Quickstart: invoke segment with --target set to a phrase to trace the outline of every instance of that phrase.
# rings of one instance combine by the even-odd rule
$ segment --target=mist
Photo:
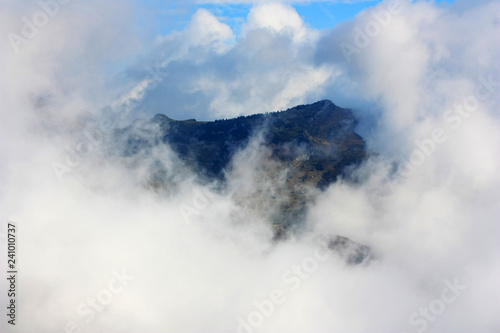
[[[95,1],[58,3],[58,11],[41,27],[30,30],[23,18],[30,20],[43,9],[35,2],[18,3],[8,0],[0,4],[0,61],[2,65],[0,111],[0,242],[4,252],[8,221],[17,224],[18,267],[16,327],[2,319],[2,332],[44,333],[77,332],[246,332],[500,332],[500,247],[497,240],[500,193],[500,131],[499,112],[500,1],[438,3],[423,1],[384,1],[327,30],[316,30],[303,21],[289,2],[254,2],[239,35],[206,8],[197,10],[184,29],[153,36],[137,22],[137,13],[145,10],[141,1]],[[225,185],[196,173],[167,145],[159,145],[135,155],[117,154],[124,143],[116,140],[116,133],[134,122],[133,135],[154,142],[160,134],[159,128],[140,125],[160,112],[174,119],[212,120],[280,110],[326,98],[343,107],[352,108],[360,123],[356,129],[366,142],[370,158],[325,190],[307,189],[313,195],[301,230],[279,243],[273,239],[272,218],[279,206],[264,199],[269,191],[285,201],[281,180],[272,177],[277,167],[269,160],[259,132],[232,160]],[[325,238],[341,235],[371,248],[373,259],[360,265],[349,265],[343,256],[325,247]],[[154,187],[154,172],[160,167],[169,183]],[[7,307],[8,280],[2,278],[2,309]],[[6,271],[6,256],[2,254],[2,270]]]

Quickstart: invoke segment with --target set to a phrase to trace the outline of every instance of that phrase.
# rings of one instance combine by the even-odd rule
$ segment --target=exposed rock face
[[[175,121],[163,115],[156,115],[152,121],[159,125],[162,132],[162,141],[169,144],[181,157],[199,173],[211,178],[224,179],[224,172],[229,166],[234,153],[247,145],[251,137],[259,131],[263,132],[263,143],[271,152],[271,158],[282,163],[294,171],[287,176],[292,184],[305,182],[323,189],[343,174],[346,167],[361,162],[365,156],[365,147],[363,139],[353,131],[355,120],[350,111],[336,106],[330,101],[325,100],[309,105],[298,106],[285,111],[266,114],[259,114],[227,120],[220,120],[213,122],[199,122],[195,120]]]
[[[297,106],[285,111],[254,115],[210,122],[191,119],[182,121],[174,120],[165,115],[157,114],[145,128],[155,127],[157,135],[130,135],[138,131],[132,126],[119,132],[119,136],[126,142],[124,149],[126,155],[130,156],[159,145],[168,144],[182,161],[205,181],[216,181],[220,184],[226,184],[227,175],[233,168],[233,162],[236,156],[247,153],[246,147],[252,142],[258,141],[258,150],[265,152],[256,165],[257,172],[250,190],[234,194],[233,199],[252,214],[262,214],[272,221],[276,240],[287,238],[290,233],[300,226],[306,214],[307,204],[314,199],[314,191],[320,191],[344,175],[349,168],[362,162],[366,158],[365,144],[362,138],[354,132],[355,120],[351,111],[337,106],[327,99],[313,104]],[[330,242],[329,248],[344,256],[349,263],[362,263],[369,255],[369,249],[342,237],[338,237]],[[154,187],[161,187],[166,181],[165,173],[160,166],[152,173],[151,182]]]
[[[347,263],[353,265],[358,265],[364,263],[369,263],[373,258],[371,249],[367,246],[357,243],[353,241],[348,238],[340,236],[335,236],[330,239],[328,243],[328,248],[339,254],[340,256],[344,258]]]

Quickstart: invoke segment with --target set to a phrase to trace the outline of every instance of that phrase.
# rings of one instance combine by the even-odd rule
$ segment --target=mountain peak
[[[248,143],[253,135],[260,131],[264,134],[264,146],[269,149],[273,158],[282,163],[292,163],[300,156],[308,158],[302,164],[314,164],[314,174],[308,179],[307,173],[303,175],[303,180],[314,178],[315,185],[322,188],[326,186],[342,174],[345,167],[351,164],[360,162],[364,157],[364,140],[354,132],[355,120],[351,111],[337,106],[330,100],[322,100],[312,104],[296,106],[287,110],[263,114],[257,114],[229,119],[212,121],[198,121],[194,119],[177,121],[161,114],[155,115],[152,121],[160,125],[160,134],[162,142],[171,146],[187,164],[200,174],[208,177],[222,179],[235,152],[244,148]]]
[[[151,120],[152,122],[157,123],[169,122],[174,121],[174,120],[163,114],[156,114]]]
[[[324,100],[311,104],[297,106],[284,111],[236,117],[232,119],[211,121],[181,120],[174,120],[162,114],[155,115],[150,121],[159,126],[159,133],[151,133],[151,138],[144,137],[138,138],[133,136],[133,127],[129,134],[123,132],[127,154],[132,155],[150,147],[163,144],[168,145],[178,155],[184,166],[199,175],[200,180],[210,182],[215,180],[224,187],[226,176],[232,172],[235,165],[233,160],[237,153],[248,163],[257,164],[258,173],[255,180],[263,185],[256,197],[265,197],[263,201],[274,202],[276,197],[286,198],[281,201],[273,204],[279,207],[280,214],[275,215],[273,219],[277,237],[283,237],[290,228],[304,218],[307,204],[310,199],[307,188],[316,188],[323,189],[345,175],[351,166],[361,163],[366,158],[365,144],[362,138],[354,132],[355,120],[351,111],[337,106],[329,100]],[[151,186],[156,188],[168,187],[168,171],[155,167],[151,179]],[[255,143],[249,151],[256,147],[261,151],[260,160],[251,162],[246,156],[246,149],[251,142]]]

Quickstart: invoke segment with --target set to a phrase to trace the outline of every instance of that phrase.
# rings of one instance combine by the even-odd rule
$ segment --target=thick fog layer
[[[500,332],[500,248],[499,244],[500,156],[499,89],[500,1],[457,1],[453,4],[421,1],[385,1],[326,31],[313,30],[288,3],[255,3],[238,34],[210,11],[199,8],[184,29],[150,39],[137,22],[137,13],[148,12],[141,1],[65,1],[19,2],[8,0],[0,4],[1,115],[0,128],[0,243],[4,252],[7,221],[18,224],[17,320],[15,328],[6,323],[8,281],[2,277],[2,332],[44,333],[67,332],[145,333],[174,332]],[[166,145],[129,158],[112,152],[122,143],[114,140],[113,131],[161,112],[175,119],[209,120],[278,110],[327,98],[354,111],[360,121],[357,131],[364,137],[372,157],[350,175],[357,182],[339,181],[315,197],[302,232],[285,241],[275,243],[270,218],[277,208],[262,192],[282,193],[258,137],[233,160],[224,192],[219,184],[202,182]],[[324,235],[341,235],[372,248],[375,260],[355,267],[325,248]],[[152,185],[152,176],[158,164],[167,171],[168,185],[159,188]],[[153,140],[156,128],[135,133]]]

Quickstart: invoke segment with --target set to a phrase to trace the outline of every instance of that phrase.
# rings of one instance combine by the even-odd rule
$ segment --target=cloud
[[[260,5],[269,3],[269,1],[263,0],[222,0],[218,1],[204,0],[199,0],[195,3],[204,4],[253,4]],[[318,0],[313,2],[322,3],[322,2],[329,3],[351,3],[368,2],[373,0]],[[272,3],[277,4],[281,3],[284,4],[292,4],[311,3],[311,0],[278,0],[276,1],[272,1]]]
[[[161,332],[238,331],[239,320],[263,319],[254,332],[415,332],[424,327],[426,332],[495,332],[499,331],[498,245],[499,155],[500,143],[497,103],[500,77],[498,70],[498,1],[440,6],[426,2],[402,2],[401,8],[388,19],[389,2],[383,2],[329,31],[310,30],[290,7],[280,4],[255,6],[247,19],[244,35],[238,36],[206,10],[198,10],[185,29],[158,38],[154,46],[144,45],[133,22],[134,4],[112,1],[70,2],[15,54],[7,38],[0,45],[0,61],[6,70],[0,81],[2,91],[0,133],[0,221],[18,223],[19,267],[18,329],[22,332],[63,332],[74,324],[84,332]],[[276,110],[322,98],[340,100],[345,107],[353,105],[372,156],[350,176],[356,182],[340,181],[311,201],[305,232],[285,242],[273,243],[269,217],[275,207],[266,204],[265,215],[252,200],[264,189],[273,190],[273,183],[259,159],[249,160],[247,156],[266,156],[256,140],[234,160],[227,191],[217,191],[217,184],[205,184],[165,146],[134,157],[117,155],[113,129],[160,112],[174,118],[209,119]],[[321,236],[339,234],[370,246],[377,258],[371,265],[351,267],[335,254],[307,273]],[[0,14],[0,34],[21,33],[23,15],[30,19],[40,8],[35,3],[24,6],[9,3]],[[111,301],[104,297],[118,271],[135,276]],[[262,308],[275,290],[282,290],[285,300],[266,317]],[[466,288],[450,304],[440,301],[453,281]],[[151,186],[152,171],[164,171],[170,183],[163,190]],[[356,34],[375,27],[368,46],[356,45]],[[133,137],[155,140],[157,128],[139,128]],[[72,164],[59,181],[52,163]],[[343,41],[358,48],[348,61],[340,46]],[[109,63],[130,63],[125,71],[117,74]],[[187,224],[180,208],[189,207],[195,211]],[[10,329],[3,320],[2,332]]]
[[[157,41],[159,43],[171,41],[177,39],[181,39],[184,44],[175,56],[174,59],[187,56],[189,55],[189,48],[204,47],[208,46],[210,49],[214,49],[218,53],[223,53],[227,47],[226,43],[236,38],[230,28],[226,25],[220,22],[215,16],[205,9],[199,9],[192,17],[185,30],[180,33],[173,33],[172,35],[161,38]]]
[[[323,86],[334,74],[335,70],[329,66],[313,66],[312,61],[314,42],[319,36],[318,32],[306,27],[293,8],[277,4],[256,6],[250,11],[248,19],[243,28],[243,34],[236,42],[229,28],[206,10],[200,10],[193,16],[193,20],[184,31],[170,34],[159,39],[158,45],[147,60],[131,71],[132,75],[148,77],[145,68],[160,68],[163,73],[168,73],[168,78],[162,81],[149,91],[141,102],[141,108],[149,113],[163,112],[174,118],[182,119],[185,112],[202,119],[212,119],[216,117],[228,117],[287,108],[318,97]],[[195,32],[202,24],[205,36],[209,36],[209,40],[200,43],[200,39],[207,38]],[[307,99],[309,94],[316,97]]]
[[[243,28],[243,32],[259,29],[263,28],[266,29],[270,29],[278,33],[289,30],[289,33],[294,37],[294,41],[303,41],[306,37],[306,29],[304,23],[295,10],[291,7],[275,3],[257,6],[253,8],[248,15],[247,22]]]

